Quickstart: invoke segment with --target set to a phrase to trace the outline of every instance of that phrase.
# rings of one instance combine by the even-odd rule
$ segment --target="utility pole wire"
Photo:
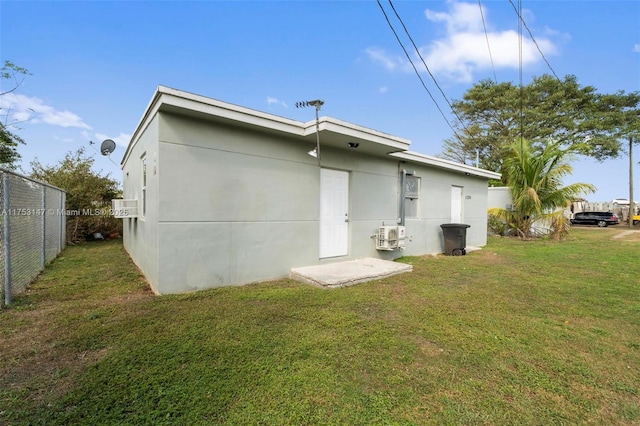
[[[491,50],[490,45],[489,39],[482,7],[481,2],[481,0],[478,0],[478,3],[480,11],[484,31],[488,49],[490,59],[493,73],[494,77],[494,81],[497,85],[497,78]]]
[[[519,8],[514,4],[512,0],[508,0],[514,9],[518,17],[519,21],[519,32],[521,35],[522,31],[520,25],[524,25],[530,36],[533,42],[541,56],[556,79],[560,82],[563,82],[558,76],[545,56],[534,37],[531,31],[524,20],[522,16],[522,7],[521,0],[519,0]]]
[[[392,0],[388,0],[390,5],[394,12],[397,18],[400,22],[405,32],[412,44],[418,56],[421,60],[431,78],[452,111],[458,120],[462,123],[461,118],[457,114],[441,87],[430,70],[424,59],[421,54],[419,49],[407,29],[402,19],[399,15],[394,6]]]
[[[462,140],[447,118],[425,83],[407,51],[390,21],[380,1],[381,0],[377,0],[377,3],[385,18],[387,22],[389,27],[392,31],[405,54],[409,62],[412,66],[417,76],[421,82],[423,87],[427,92],[434,103],[447,124],[451,129],[458,140]]]
[[[519,84],[520,106],[520,138],[521,150],[522,148],[524,133],[524,101],[523,72],[523,21],[521,17],[522,7],[522,0],[518,0],[518,7],[517,14],[519,18],[518,21],[518,37],[519,59]]]

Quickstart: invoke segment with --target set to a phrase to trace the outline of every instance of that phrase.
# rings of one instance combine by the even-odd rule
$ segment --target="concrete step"
[[[332,288],[348,286],[368,281],[384,278],[403,273],[412,271],[412,265],[379,259],[373,258],[364,258],[360,259],[317,265],[296,268],[292,268],[290,272],[290,277],[295,280],[323,288]]]

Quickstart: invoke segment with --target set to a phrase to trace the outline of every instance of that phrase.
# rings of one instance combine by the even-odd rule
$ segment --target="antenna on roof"
[[[296,102],[295,106],[298,108],[309,107],[311,106],[316,107],[317,110],[321,109],[320,108],[324,103],[324,101],[320,100],[314,100],[310,101],[306,101]]]
[[[318,163],[319,168],[321,164],[320,150],[319,129],[319,123],[318,112],[320,108],[324,103],[324,101],[317,99],[316,100],[296,102],[295,104],[296,108],[315,107],[316,115],[316,147],[312,150],[307,153],[315,158],[316,156]]]

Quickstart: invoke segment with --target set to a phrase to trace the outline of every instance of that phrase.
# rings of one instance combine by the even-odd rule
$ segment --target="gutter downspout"
[[[317,157],[318,167],[321,167],[320,140],[319,135],[319,110],[321,105],[323,104],[322,101],[316,101],[315,116],[316,114],[316,151]]]
[[[399,217],[398,221],[399,225],[404,226],[405,224],[405,214],[406,216],[405,207],[405,200],[406,192],[405,188],[406,184],[406,177],[407,173],[405,169],[401,169],[401,183],[400,181],[401,186],[400,194],[399,209]]]

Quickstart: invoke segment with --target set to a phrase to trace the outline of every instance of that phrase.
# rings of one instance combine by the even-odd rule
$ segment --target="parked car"
[[[638,225],[636,224],[640,223],[640,214],[638,215],[633,215],[632,217],[633,225]]]
[[[619,224],[619,220],[618,216],[613,213],[609,212],[579,212],[574,214],[574,217],[570,220],[571,224],[596,225],[600,227],[606,227],[610,225],[615,225]]]

